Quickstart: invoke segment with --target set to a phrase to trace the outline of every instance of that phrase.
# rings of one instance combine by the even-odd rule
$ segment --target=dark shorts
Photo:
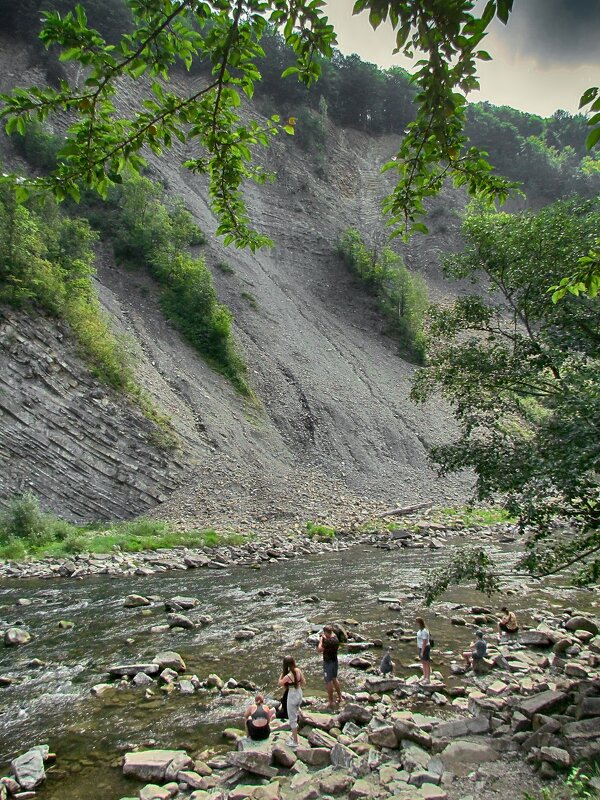
[[[419,657],[421,661],[425,661],[429,662],[430,660],[430,653],[431,649],[430,645],[426,645],[423,649],[423,653],[422,656],[419,650]]]
[[[338,674],[338,660],[333,661],[323,661],[324,679],[326,683],[329,683],[336,679]]]
[[[252,740],[259,741],[264,740],[269,738],[271,732],[269,724],[261,726],[254,725],[251,719],[248,719],[246,724],[248,735]]]
[[[510,634],[517,634],[519,629],[518,628],[510,629],[503,623],[499,623],[499,627],[501,631]]]

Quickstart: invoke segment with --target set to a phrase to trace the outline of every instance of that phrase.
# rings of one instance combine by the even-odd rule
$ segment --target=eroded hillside
[[[249,366],[249,377],[259,402],[255,405],[238,395],[224,378],[212,371],[163,318],[151,279],[142,273],[119,270],[105,247],[98,251],[98,291],[118,330],[129,335],[140,381],[161,409],[170,416],[181,441],[181,450],[164,455],[153,489],[108,508],[97,501],[100,496],[128,488],[129,477],[116,467],[114,477],[100,472],[92,459],[66,457],[74,442],[83,454],[95,447],[101,426],[90,422],[90,395],[66,384],[64,401],[75,412],[60,424],[65,450],[43,446],[56,432],[58,422],[51,401],[31,404],[28,424],[42,435],[34,458],[29,448],[8,447],[23,430],[7,410],[17,397],[22,404],[39,394],[42,375],[14,373],[0,396],[0,470],[3,474],[2,497],[27,487],[40,494],[46,506],[71,518],[126,516],[156,508],[155,514],[204,525],[251,528],[261,523],[300,521],[332,513],[340,520],[351,506],[365,507],[373,501],[387,502],[450,499],[464,495],[469,481],[438,478],[427,463],[429,446],[448,437],[451,425],[447,410],[439,406],[416,408],[408,398],[414,367],[397,356],[395,343],[383,335],[384,324],[370,299],[340,262],[335,243],[342,230],[352,225],[382,244],[386,237],[377,206],[385,191],[378,169],[394,151],[395,140],[329,128],[324,178],[318,178],[313,158],[289,141],[277,141],[261,159],[278,176],[274,185],[248,187],[247,196],[253,220],[276,244],[255,254],[223,248],[213,235],[216,225],[202,180],[179,169],[177,155],[151,161],[153,170],[184,202],[208,237],[208,244],[200,248],[214,274],[219,296],[234,311],[237,337]],[[439,253],[457,244],[459,196],[448,192],[440,201],[432,222],[432,236],[413,241],[404,255],[409,266],[425,275],[435,299],[457,291],[440,279]],[[105,437],[117,465],[128,460],[134,442],[138,472],[144,475],[156,456],[151,433],[142,425],[123,425],[120,435]],[[4,73],[5,85],[35,78],[23,52],[3,50],[11,65]],[[110,415],[140,414],[126,409],[124,401],[110,394]],[[27,321],[23,338],[35,338],[37,325],[47,329],[47,321]],[[53,343],[57,364],[65,358],[60,348],[73,348],[67,337]],[[44,474],[60,476],[62,490],[53,496]],[[5,347],[1,354],[7,370],[14,355]],[[5,161],[14,159],[7,142],[3,143]],[[135,96],[123,91],[123,104],[135,103]],[[226,262],[231,271],[219,270],[217,263]]]

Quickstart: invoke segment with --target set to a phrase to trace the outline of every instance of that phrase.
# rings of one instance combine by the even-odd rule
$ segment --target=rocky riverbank
[[[579,761],[600,757],[600,623],[597,618],[569,609],[553,616],[546,614],[535,629],[524,630],[518,638],[496,641],[488,628],[488,656],[483,671],[473,674],[457,659],[452,664],[452,676],[445,681],[441,673],[433,672],[431,683],[422,685],[416,673],[407,678],[381,677],[369,652],[381,645],[351,630],[348,649],[367,653],[366,664],[356,665],[357,682],[344,678],[350,689],[342,706],[333,714],[316,698],[308,696],[302,710],[299,748],[288,747],[287,722],[275,722],[270,740],[260,743],[250,742],[238,728],[223,729],[223,738],[235,744],[236,750],[211,749],[199,751],[129,748],[122,760],[123,774],[138,781],[127,800],[311,800],[334,797],[351,800],[491,800],[499,796],[520,799],[525,791],[538,793],[541,783],[558,777]],[[251,701],[255,687],[247,681],[189,674],[181,654],[163,650],[146,664],[117,664],[108,669],[107,682],[91,688],[97,703],[111,703],[115,692],[142,691],[149,700],[159,695],[237,696],[243,705]],[[0,798],[30,798],[44,779],[44,761],[50,758],[47,745],[34,748],[12,762],[11,775],[0,782]],[[488,608],[463,609],[461,620],[469,626],[493,619]],[[189,597],[170,600],[171,614],[175,603],[184,611]],[[311,644],[315,634],[309,633],[306,644]]]
[[[364,520],[354,519],[347,522],[347,527],[335,529],[335,536],[319,535],[310,536],[303,532],[293,531],[287,534],[271,533],[250,538],[243,545],[194,548],[180,547],[139,552],[80,553],[69,557],[48,557],[37,560],[17,561],[0,561],[0,578],[80,578],[100,575],[123,576],[143,576],[171,570],[185,570],[205,568],[218,570],[237,565],[257,569],[270,563],[320,553],[336,552],[360,544],[372,545],[386,550],[418,548],[443,549],[448,541],[458,536],[472,537],[482,544],[487,541],[512,542],[516,540],[517,534],[512,524],[503,523],[486,526],[467,527],[459,518],[447,523],[436,521],[425,513],[403,516],[401,527],[391,531],[380,520],[365,524]]]

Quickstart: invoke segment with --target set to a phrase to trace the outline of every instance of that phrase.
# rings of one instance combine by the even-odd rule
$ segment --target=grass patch
[[[510,515],[504,508],[491,506],[489,507],[468,507],[448,507],[436,508],[431,518],[436,522],[447,523],[461,523],[466,527],[473,527],[490,526],[498,523],[511,522],[515,522],[516,518]]]
[[[215,266],[223,273],[226,274],[234,274],[234,270],[228,263],[223,261],[218,261]]]
[[[258,302],[256,298],[253,294],[249,292],[243,291],[240,296],[245,299],[253,310],[258,311],[259,307]]]
[[[42,512],[36,497],[28,493],[11,499],[8,509],[0,515],[0,558],[10,560],[21,560],[27,558],[61,557],[85,553],[106,553],[114,551],[136,552],[183,547],[197,548],[242,545],[249,537],[231,532],[218,532],[212,529],[183,531],[174,530],[168,522],[144,518],[109,524],[100,523],[83,526],[74,525],[54,515]]]
[[[305,531],[310,538],[333,539],[336,534],[335,529],[327,525],[315,523],[311,521],[307,521],[305,525]]]

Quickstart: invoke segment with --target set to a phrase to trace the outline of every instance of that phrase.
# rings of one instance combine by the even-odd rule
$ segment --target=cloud
[[[600,65],[600,0],[516,0],[506,28],[500,23],[494,23],[490,38],[498,42],[507,54],[511,54],[518,59],[534,61],[542,70],[552,67],[577,67],[591,65]]]

